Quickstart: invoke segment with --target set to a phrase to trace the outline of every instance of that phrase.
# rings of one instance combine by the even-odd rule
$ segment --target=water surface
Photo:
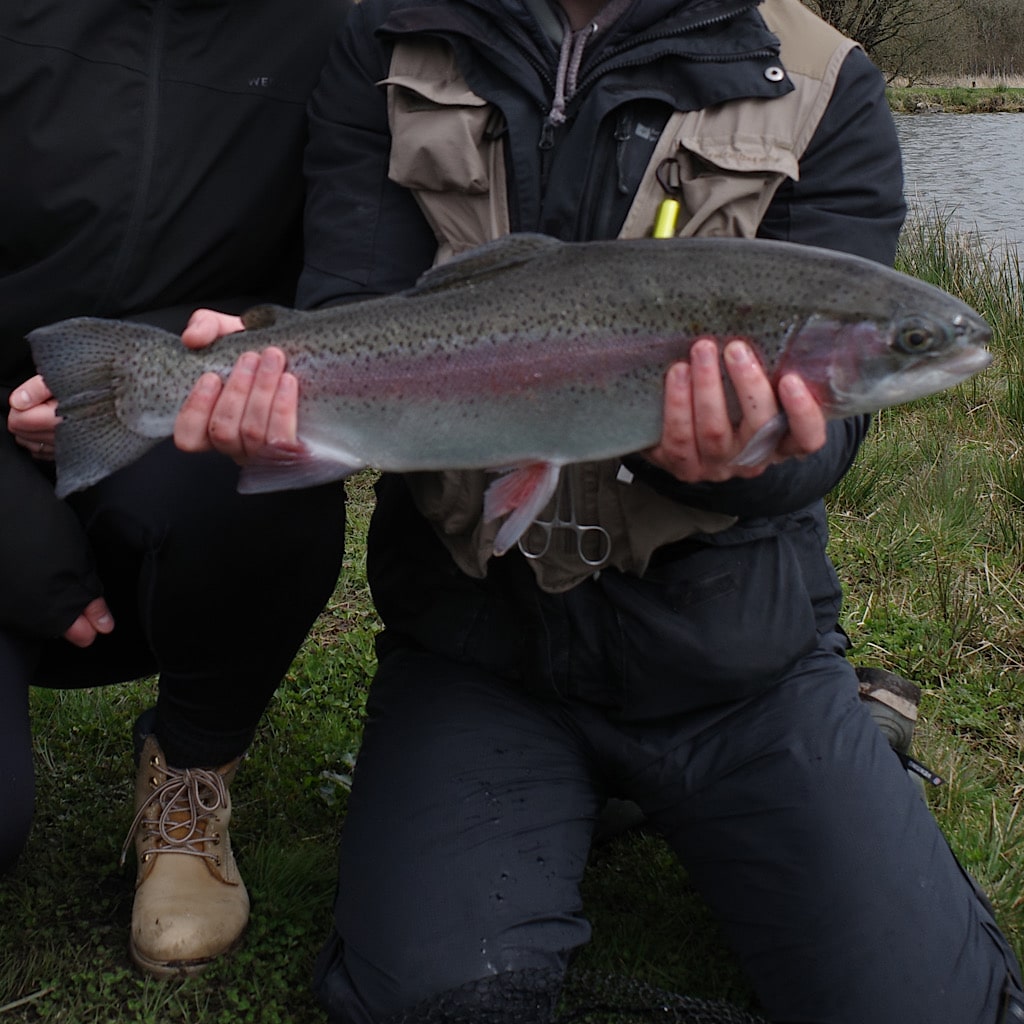
[[[949,215],[965,230],[977,230],[985,239],[994,243],[1024,243],[1024,114],[935,114],[894,114],[903,152],[907,199],[912,211],[927,215],[938,209],[943,215]]]

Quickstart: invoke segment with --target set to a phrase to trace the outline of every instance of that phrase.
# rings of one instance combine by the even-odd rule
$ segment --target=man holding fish
[[[381,479],[369,545],[369,577],[385,628],[341,850],[334,927],[317,965],[316,989],[333,1022],[481,1020],[549,1019],[569,958],[590,936],[579,893],[594,823],[607,797],[633,799],[678,855],[715,914],[771,1020],[843,1024],[1005,1023],[1023,1017],[1019,968],[984,899],[956,862],[927,808],[860,701],[838,620],[841,592],[827,553],[823,497],[848,468],[867,430],[867,405],[842,406],[834,419],[813,380],[811,353],[833,353],[832,394],[861,377],[877,344],[901,358],[984,332],[964,309],[895,309],[885,318],[867,309],[891,285],[850,260],[846,282],[816,296],[796,257],[752,239],[780,239],[891,263],[904,211],[898,149],[880,78],[861,52],[793,0],[561,0],[443,0],[430,4],[362,0],[340,32],[312,105],[302,305],[315,308],[408,289],[431,264],[440,264],[407,296],[411,308],[444,297],[455,333],[496,274],[560,253],[535,293],[516,292],[522,329],[495,332],[493,346],[548,317],[613,335],[618,327],[598,288],[562,287],[576,250],[533,240],[474,247],[509,234],[538,232],[570,242],[669,236],[740,237],[728,316],[745,314],[761,291],[775,291],[780,310],[803,291],[804,316],[784,321],[782,349],[805,354],[773,379],[759,358],[774,347],[770,316],[761,337],[721,317],[694,315],[687,356],[668,370],[660,432],[637,450],[575,459],[538,453],[543,472],[517,472],[507,494],[486,465],[396,465]],[[218,448],[251,465],[258,480],[332,462],[351,470],[363,457],[314,427],[306,441],[302,392],[285,333],[260,357],[250,353],[227,380],[205,375],[177,419],[177,442],[186,449]],[[474,397],[462,389],[461,351],[435,346],[427,364],[451,366],[451,415],[473,419]],[[206,313],[193,323],[196,345],[232,323]],[[498,540],[504,522],[525,504],[530,517],[516,537]],[[653,240],[640,247],[649,263],[638,289],[659,278]],[[848,291],[865,316],[829,308]],[[762,287],[766,261],[783,265],[772,290]],[[618,334],[624,346],[646,328],[639,318]],[[397,393],[423,398],[411,371]],[[564,380],[564,394],[602,390]],[[429,382],[443,403],[445,376]]]

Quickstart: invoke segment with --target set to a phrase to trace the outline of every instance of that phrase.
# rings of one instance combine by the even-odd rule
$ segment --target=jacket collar
[[[564,20],[556,0],[396,0],[386,4],[389,11],[378,31],[385,36],[419,32],[464,34],[488,48],[499,49],[503,37],[510,37],[521,45],[527,41],[535,51],[549,60],[558,52]],[[625,46],[655,37],[666,38],[716,24],[744,11],[757,7],[763,0],[627,0],[621,13],[612,24],[604,27],[604,46]]]
[[[762,0],[630,0],[618,6],[614,0],[609,0],[597,21],[605,21],[601,28],[621,43],[622,38],[634,37],[654,31],[663,32],[687,31],[702,25],[713,24],[739,12],[761,4]],[[563,20],[557,0],[461,0],[464,4],[493,13],[500,11],[521,24],[540,24],[547,29]],[[610,17],[605,18],[605,11],[612,15],[612,8],[621,7]],[[559,30],[554,38],[556,43],[562,38]]]
[[[381,0],[385,12],[377,33],[386,40],[420,34],[441,36],[452,44],[473,88],[480,62],[523,87],[546,111],[556,90],[561,48],[546,32],[528,4],[555,0]],[[730,62],[773,48],[777,52],[778,42],[758,18],[742,18],[742,24],[723,33],[714,28],[735,16],[754,11],[762,0],[631,0],[617,21],[592,39],[582,55],[577,79],[582,85],[596,68],[607,68],[676,55],[698,63]]]

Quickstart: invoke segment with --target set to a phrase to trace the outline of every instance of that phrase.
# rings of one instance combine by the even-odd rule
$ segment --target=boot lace
[[[205,835],[205,822],[216,812],[227,805],[228,795],[224,778],[215,770],[190,768],[180,769],[153,762],[154,770],[164,775],[164,781],[155,787],[147,802],[140,807],[131,824],[121,852],[120,865],[124,865],[128,851],[137,833],[141,831],[143,841],[158,840],[162,847],[156,852],[179,853],[202,857],[219,863],[219,856],[203,846],[220,842],[220,834]],[[160,809],[155,817],[150,814],[155,805]]]

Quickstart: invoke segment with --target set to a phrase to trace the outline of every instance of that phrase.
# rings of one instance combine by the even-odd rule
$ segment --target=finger
[[[8,416],[8,429],[13,433],[26,436],[32,441],[46,440],[49,444],[53,442],[57,424],[61,421],[57,413],[57,404],[53,398],[39,404],[35,404],[22,410],[12,409]]]
[[[114,627],[114,622],[104,599],[100,597],[93,600],[64,633],[64,638],[75,646],[85,648],[91,645],[99,634],[110,633]]]
[[[224,384],[209,420],[208,437],[214,449],[238,461],[244,461],[245,445],[242,436],[242,422],[260,363],[260,358],[255,352],[247,352],[240,356]]]
[[[36,375],[14,389],[9,398],[9,403],[12,410],[27,410],[54,397],[53,396],[41,375]]]
[[[46,445],[49,440],[51,444],[53,439],[49,439],[45,433],[37,432],[29,430],[18,430],[14,435],[15,442],[20,446],[31,452],[39,448],[41,444]]]
[[[28,445],[24,445],[35,460],[50,462],[54,461],[55,455],[55,448],[54,443],[40,440]]]
[[[194,452],[211,450],[212,446],[209,436],[209,425],[217,400],[223,390],[223,384],[217,373],[209,372],[201,376],[180,409],[175,421],[173,436],[175,444],[181,451]]]
[[[64,638],[76,647],[83,648],[89,647],[95,640],[97,633],[84,615],[80,615],[64,633]]]
[[[182,335],[182,341],[189,349],[200,349],[208,346],[222,336],[244,330],[243,322],[239,317],[204,308],[200,308],[193,312]]]
[[[725,366],[737,398],[741,414],[740,433],[745,440],[779,412],[774,389],[760,361],[747,343],[741,340],[729,341],[724,350]]]
[[[266,349],[261,355],[246,402],[240,428],[241,438],[245,456],[252,456],[262,451],[270,442],[270,423],[280,385],[286,366],[286,358],[283,351],[274,347]],[[291,429],[286,422],[285,429]]]
[[[83,613],[94,629],[99,634],[109,634],[114,628],[114,619],[104,598],[97,597],[87,605]]]
[[[293,374],[285,372],[280,378],[271,409],[267,429],[267,441],[271,446],[292,447],[297,443],[298,423],[298,401],[299,387],[297,378]]]
[[[53,461],[55,449],[53,442],[43,439],[19,434],[15,436],[15,442],[29,453],[35,459],[43,461]]]
[[[825,445],[827,438],[827,426],[822,409],[802,378],[794,374],[787,374],[780,379],[778,387],[779,400],[787,416],[789,427],[788,432],[780,448],[780,454],[787,456],[804,456],[817,451]]]
[[[736,433],[730,418],[723,380],[718,346],[712,339],[699,339],[692,347],[690,355],[696,444],[701,460],[717,463],[726,461],[733,456]]]
[[[696,445],[694,429],[690,365],[682,361],[670,367],[666,377],[662,435],[658,445],[647,453],[647,457],[653,462],[682,480],[693,481],[699,472],[699,456]]]
[[[24,413],[11,413],[8,420],[8,429],[14,436],[15,442],[32,453],[42,445],[53,448],[56,431],[56,425],[59,421],[47,415],[36,415],[34,409]]]

